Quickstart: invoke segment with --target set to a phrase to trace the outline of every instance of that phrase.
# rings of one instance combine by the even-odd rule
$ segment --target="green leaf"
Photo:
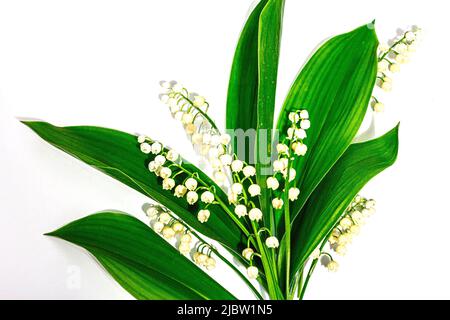
[[[241,231],[224,211],[217,205],[210,206],[211,216],[207,223],[203,224],[198,221],[196,215],[202,204],[198,203],[193,206],[189,206],[184,198],[176,198],[171,191],[163,190],[160,179],[148,170],[147,166],[154,156],[145,154],[141,152],[135,136],[130,134],[110,129],[86,126],[64,127],[57,127],[45,122],[23,122],[45,140],[56,147],[114,178],[160,203],[176,214],[186,223],[203,234],[218,241],[231,250],[237,250],[241,247],[243,237]],[[208,184],[215,187],[217,196],[226,200],[226,196],[220,188],[200,170],[188,163],[183,163],[183,167],[191,172],[197,172],[200,178]]]
[[[256,162],[257,175],[259,185],[265,185],[266,177],[270,174],[271,162],[272,132],[274,124],[274,113],[279,59],[284,5],[284,0],[270,0],[264,8],[260,16],[259,23],[258,50],[258,89],[257,112]],[[262,210],[265,214],[265,220],[268,224],[272,216],[271,211],[270,193],[267,188],[263,188],[260,198],[260,205]],[[273,221],[270,225],[274,226]]]
[[[227,99],[226,118],[226,128],[230,130],[242,129],[244,131],[257,128],[258,75],[258,53],[259,23],[260,15],[269,0],[261,0],[251,13],[242,31],[236,48],[230,76]],[[245,150],[239,150],[238,155],[243,161],[250,162],[250,155],[253,155],[255,141],[250,138],[246,146]],[[238,142],[235,138],[234,145]]]
[[[328,172],[349,146],[360,127],[368,106],[376,79],[377,69],[377,52],[378,42],[374,29],[365,25],[353,31],[333,38],[320,47],[304,67],[295,81],[285,101],[277,126],[281,134],[285,135],[290,124],[288,118],[289,113],[301,109],[307,109],[310,115],[311,127],[308,131],[308,136],[305,141],[308,147],[308,153],[294,162],[294,167],[297,171],[297,184],[301,191],[299,199],[292,206],[291,211],[294,219],[313,191]]]
[[[80,246],[91,252],[121,286],[138,299],[187,299],[191,300],[206,299],[220,300],[236,298],[185,257],[142,222],[131,216],[122,213],[104,212],[89,216],[73,222],[47,235],[60,238]]]
[[[369,180],[393,164],[397,158],[398,148],[398,126],[383,136],[376,139],[361,143],[352,144],[347,150],[322,181],[308,200],[300,215],[292,233],[292,248],[294,266],[293,273],[299,270],[308,257],[335,225],[353,199]]]

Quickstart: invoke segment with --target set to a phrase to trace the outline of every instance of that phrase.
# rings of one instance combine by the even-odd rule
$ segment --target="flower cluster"
[[[151,205],[146,209],[146,213],[155,231],[163,236],[165,239],[170,240],[178,236],[178,241],[176,245],[181,254],[182,254],[188,257],[192,249],[193,238],[191,233],[188,228],[184,226],[181,222],[174,218],[168,209],[159,205]],[[205,243],[200,243],[192,257],[192,260],[198,265],[210,270],[214,269],[216,266],[216,260],[211,257],[212,250],[210,245]],[[205,249],[207,253],[203,253]]]
[[[282,209],[285,201],[294,201],[298,199],[300,192],[300,190],[294,186],[290,188],[290,182],[294,181],[297,174],[296,170],[293,167],[293,163],[297,157],[304,156],[307,151],[307,146],[304,142],[304,139],[308,136],[306,132],[310,127],[309,115],[307,110],[298,110],[300,111],[290,113],[289,118],[291,125],[287,131],[287,135],[284,141],[276,146],[276,148],[278,155],[278,159],[273,162],[273,176],[268,177],[266,181],[267,188],[271,190],[274,195],[272,201],[272,205],[275,210]],[[284,189],[280,188],[283,183]]]
[[[214,170],[213,177],[216,183],[220,186],[224,185],[227,180],[227,173],[223,170],[223,166],[231,162],[231,155],[229,155],[231,137],[227,134],[221,134],[216,125],[207,114],[209,107],[208,103],[204,97],[191,93],[181,85],[175,82],[169,82],[164,81],[160,83],[165,92],[160,96],[162,101],[168,106],[174,118],[181,122],[194,147],[202,156],[208,160]]]
[[[228,214],[234,215],[234,219],[246,219],[254,227],[254,232],[249,235],[247,247],[242,253],[243,257],[250,263],[247,272],[248,277],[254,279],[258,277],[259,271],[253,264],[253,258],[260,255],[257,251],[251,248],[250,242],[264,232],[268,234],[263,242],[269,250],[279,248],[279,240],[266,228],[259,228],[258,223],[262,220],[263,216],[261,209],[257,206],[262,187],[256,181],[256,168],[241,160],[231,153],[230,141],[231,137],[226,134],[221,134],[216,125],[207,114],[209,106],[204,97],[189,93],[187,89],[174,82],[162,82],[161,85],[164,89],[161,99],[169,108],[174,118],[182,123],[195,148],[209,161],[213,170],[213,179],[221,187],[228,187],[228,202],[232,207]],[[211,214],[207,206],[215,204],[225,205],[216,198],[214,187],[207,187],[199,178],[197,173],[190,173],[181,167],[179,156],[171,150],[167,151],[161,144],[152,141],[142,135],[138,140],[141,145],[142,152],[155,155],[154,160],[149,163],[149,170],[161,178],[164,190],[174,190],[174,197],[185,198],[189,205],[193,205],[200,201],[203,205],[196,215],[201,224],[207,222]],[[300,110],[289,114],[290,126],[287,131],[284,140],[276,146],[278,156],[273,165],[273,175],[267,178],[265,187],[269,188],[273,194],[272,205],[275,210],[279,210],[284,206],[285,202],[298,200],[300,190],[294,186],[289,185],[295,178],[297,173],[293,166],[293,162],[296,158],[306,154],[307,148],[303,141],[310,126],[309,115],[306,110]],[[201,249],[195,253],[193,259],[199,265],[211,268],[214,260],[210,257],[210,252],[206,255]],[[231,183],[226,183],[231,176]]]
[[[173,191],[173,195],[178,198],[185,198],[186,202],[191,206],[200,201],[205,208],[198,211],[197,218],[202,223],[206,223],[209,219],[211,214],[207,207],[215,202],[214,188],[209,187],[198,179],[197,173],[190,173],[180,165],[182,161],[179,155],[175,151],[165,148],[158,142],[152,140],[145,136],[138,136],[141,151],[146,154],[154,154],[154,159],[148,163],[148,170],[161,178],[163,190]]]
[[[375,200],[371,199],[367,199],[357,195],[347,209],[331,233],[330,237],[328,239],[329,248],[337,254],[342,256],[346,254],[347,250],[347,246],[351,243],[354,237],[359,234],[361,225],[363,225],[366,219],[375,213]],[[338,267],[338,263],[333,258],[331,254],[324,252],[318,248],[312,253],[311,258],[314,260],[323,257],[322,264],[330,271],[337,271]]]
[[[179,237],[179,243],[177,246],[181,254],[186,255],[190,253],[191,249],[192,237],[188,230],[181,222],[174,218],[167,208],[163,207],[159,205],[151,205],[146,209],[146,213],[152,224],[154,231],[161,234],[165,239],[170,240],[174,238],[178,235]]]
[[[202,267],[204,267],[208,270],[213,270],[216,266],[216,260],[211,256],[212,254],[212,250],[210,245],[203,243],[198,246],[197,250],[193,255],[193,259],[196,264]],[[205,251],[206,249],[206,253],[204,253]]]
[[[400,65],[409,62],[411,53],[415,52],[418,44],[422,37],[422,31],[418,28],[414,28],[406,32],[392,41],[394,43],[390,46],[386,44],[379,45],[378,68],[377,84],[383,91],[390,92],[392,89],[392,81],[390,74],[396,73],[400,71]],[[371,105],[373,110],[376,112],[384,112],[384,104],[375,97],[372,97]]]
[[[177,241],[176,246],[181,254],[182,254],[188,257],[192,249],[193,237],[189,229],[182,224],[179,220],[175,219],[168,209],[159,205],[150,205],[145,211],[155,232],[159,233],[167,240],[171,240],[177,237]],[[215,259],[211,257],[212,251],[212,247],[208,244],[201,242],[198,246],[192,257],[193,261],[198,265],[204,267],[208,270],[212,270],[216,267],[216,263]],[[205,249],[207,253],[203,253]]]

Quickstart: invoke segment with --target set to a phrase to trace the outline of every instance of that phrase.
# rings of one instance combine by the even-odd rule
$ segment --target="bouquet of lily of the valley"
[[[274,120],[275,98],[284,0],[261,0],[251,13],[242,31],[235,53],[228,90],[225,131],[208,114],[209,105],[204,97],[190,92],[182,85],[173,81],[160,83],[164,92],[159,96],[175,119],[181,123],[195,150],[207,160],[208,168],[203,171],[185,160],[169,146],[146,135],[137,136],[115,130],[89,126],[57,127],[45,122],[32,121],[24,123],[51,144],[151,198],[154,202],[145,208],[148,220],[143,222],[125,213],[103,212],[84,217],[48,234],[71,242],[88,250],[122,287],[139,299],[235,299],[234,295],[207,274],[219,262],[237,274],[258,299],[302,299],[315,267],[322,265],[331,271],[338,270],[336,255],[342,255],[366,218],[375,212],[375,201],[358,195],[363,186],[373,177],[394,163],[398,149],[398,126],[377,139],[359,143],[353,143],[367,113],[383,111],[381,99],[375,97],[377,87],[390,92],[392,85],[390,74],[399,71],[399,64],[406,63],[420,36],[420,29],[413,28],[401,34],[388,45],[379,45],[372,23],[332,38],[319,47],[299,73],[286,97],[276,124]]]

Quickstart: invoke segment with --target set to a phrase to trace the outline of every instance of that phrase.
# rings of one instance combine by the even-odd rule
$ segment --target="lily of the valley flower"
[[[247,274],[250,279],[257,279],[259,275],[259,271],[257,267],[253,266],[251,266],[247,268]]]
[[[249,261],[251,260],[254,253],[254,250],[250,248],[247,248],[242,251],[242,255],[245,259]]]
[[[257,208],[254,208],[250,210],[248,215],[251,221],[260,221],[262,219],[262,215],[263,215],[261,210]]]
[[[247,215],[247,209],[245,205],[240,204],[236,206],[234,211],[239,218],[241,218]]]
[[[248,191],[251,197],[255,197],[260,195],[261,193],[261,188],[260,186],[256,184],[253,184],[249,186]]]
[[[265,242],[267,247],[270,248],[278,248],[279,246],[279,242],[277,238],[273,236],[271,236],[267,238]]]
[[[210,211],[206,209],[205,209],[198,211],[198,218],[199,222],[204,223],[208,221],[210,217]]]

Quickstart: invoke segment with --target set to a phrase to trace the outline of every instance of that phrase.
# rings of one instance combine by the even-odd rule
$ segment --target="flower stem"
[[[290,178],[290,173],[292,166],[292,159],[290,155],[289,155],[288,159],[287,172],[284,189],[284,209],[285,231],[285,247],[286,269],[285,284],[286,296],[287,298],[291,296],[290,283],[290,278],[291,256],[291,230],[290,207],[289,198]],[[289,145],[289,150],[293,149],[292,148],[292,141]]]
[[[276,283],[278,282],[276,274],[272,268],[270,263],[268,260],[268,255],[266,250],[257,231],[258,231],[257,223],[254,221],[252,221],[252,225],[259,250],[261,254],[261,259],[266,277],[268,287],[269,295],[271,299],[283,299],[280,297],[279,290],[277,290]]]
[[[230,261],[223,256],[213,247],[209,245],[208,245],[213,253],[218,257],[225,263],[244,281],[254,294],[259,300],[264,300],[264,299],[259,292],[252,284],[245,275],[240,272]],[[206,243],[197,233],[191,230],[190,231],[195,237],[201,241],[201,242]]]
[[[223,199],[217,198],[216,201],[218,202],[219,206],[223,208],[224,210],[231,218],[247,237],[249,237],[250,233],[246,228],[239,220],[229,209],[222,200]],[[188,174],[191,175],[192,173],[187,170],[180,165],[177,164],[178,168]],[[207,186],[207,184],[199,177],[197,177],[197,180],[205,186]]]

